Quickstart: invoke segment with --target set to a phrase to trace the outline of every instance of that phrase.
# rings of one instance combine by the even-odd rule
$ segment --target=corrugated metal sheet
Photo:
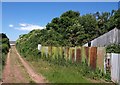
[[[111,56],[111,79],[113,82],[118,83],[120,80],[120,54],[118,54],[112,53]]]
[[[72,58],[72,48],[69,48],[69,60],[73,59]]]
[[[81,53],[82,59],[82,63],[85,63],[86,62],[86,58],[85,49],[84,47],[81,47]]]
[[[96,65],[97,53],[97,47],[91,47],[90,50],[90,66],[92,69],[96,69]]]
[[[104,34],[99,37],[94,39],[94,40],[91,41],[91,46],[102,47],[106,46],[110,44],[114,44],[112,43],[116,44],[120,44],[120,30],[116,28],[114,28],[114,29]],[[82,46],[88,46],[88,43],[87,43]]]
[[[43,50],[44,48],[44,56],[47,57],[48,57],[48,47],[44,47]]]
[[[63,54],[63,50],[62,47],[59,47],[60,51],[59,52],[60,55],[59,58],[62,58]]]
[[[58,59],[58,48],[56,47],[52,47],[52,55],[53,59]]]
[[[68,61],[69,57],[69,47],[67,47],[66,50],[66,58]]]
[[[52,55],[52,46],[49,46],[48,49],[48,53],[50,58]]]
[[[89,47],[84,47],[85,51],[86,61],[87,64],[89,64]]]
[[[118,60],[119,64],[118,62],[119,68],[118,66],[119,70],[118,76],[119,74],[118,84],[120,85],[120,53],[118,56]]]
[[[75,63],[76,61],[76,53],[77,47],[75,47]]]
[[[76,53],[76,62],[82,63],[81,62],[81,49],[79,48],[77,48]]]
[[[97,66],[98,68],[103,70],[104,72],[104,57],[106,56],[106,52],[104,47],[98,47],[97,50]]]
[[[75,60],[75,49],[72,49],[72,62],[76,61]]]
[[[101,69],[103,69],[104,65],[104,62],[103,62],[106,52],[105,53],[105,48],[103,47],[104,48],[100,47],[102,48],[98,47],[55,47],[47,46],[49,47],[45,46],[42,46],[41,53],[42,51],[41,56],[44,57],[48,57],[54,59],[59,59],[63,58],[66,59],[67,62],[68,60],[72,62],[86,63],[94,69],[96,68],[96,66],[100,68]]]
[[[63,54],[62,52],[63,56],[61,57],[65,59],[66,55],[66,48],[64,47],[62,47],[63,51],[62,50]]]

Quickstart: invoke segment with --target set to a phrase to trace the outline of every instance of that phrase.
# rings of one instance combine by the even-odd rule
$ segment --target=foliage
[[[0,69],[0,81],[2,78],[2,71],[5,64],[6,58],[6,56],[9,50],[10,46],[8,36],[7,38],[6,34],[0,33],[0,67],[3,67],[1,68]]]
[[[9,50],[10,46],[8,36],[7,38],[6,34],[2,33],[0,35],[0,53],[2,56],[1,55],[2,59],[2,65],[5,65],[5,62],[6,56]]]
[[[106,48],[106,52],[109,53],[120,53],[120,44],[116,45],[118,44],[110,44],[112,45],[108,45]]]
[[[119,9],[115,12],[114,17],[115,28],[116,26],[119,30],[120,28],[120,9]]]
[[[34,30],[27,34],[23,35],[22,34],[18,40],[17,40],[19,43],[20,38],[23,38],[24,42],[30,42],[32,45],[33,41],[35,43],[33,47],[37,47],[35,46],[39,43],[43,45],[52,46],[80,46],[86,43],[103,34],[107,32],[116,27],[119,29],[119,21],[120,17],[119,14],[120,10],[115,11],[113,9],[111,13],[107,12],[105,12],[101,13],[97,12],[93,14],[88,14],[81,16],[80,17],[80,13],[75,11],[69,10],[62,14],[61,15],[60,17],[56,17],[51,20],[51,22],[50,22],[46,25],[46,29],[40,30]],[[26,40],[28,41],[25,41]]]
[[[40,53],[37,49],[37,45],[40,44],[44,46],[65,46],[69,47],[76,46],[80,46],[105,33],[116,27],[119,29],[120,29],[119,26],[120,12],[119,10],[115,11],[113,10],[110,14],[109,12],[105,12],[101,13],[97,12],[94,14],[88,14],[81,16],[79,12],[74,12],[76,11],[69,10],[61,15],[60,17],[56,17],[51,20],[46,26],[46,28],[41,30],[33,30],[27,34],[21,35],[20,36],[18,40],[16,42],[16,46],[18,50],[21,54],[22,55],[27,58],[32,60],[36,60],[41,57],[40,54]],[[97,76],[95,75],[99,76],[99,74],[90,73],[90,72],[82,70],[84,71],[81,71],[86,73],[84,74],[92,75]],[[57,61],[54,63],[65,64],[58,61]],[[63,61],[65,60],[60,60]]]

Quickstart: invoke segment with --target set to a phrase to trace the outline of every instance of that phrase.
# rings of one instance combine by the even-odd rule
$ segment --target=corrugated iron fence
[[[120,54],[111,53],[110,55],[111,57],[111,80],[116,83],[119,83],[120,85]]]
[[[49,46],[49,47],[42,46],[41,51],[42,58],[43,57],[48,57],[54,59],[58,59],[63,58],[67,61],[70,61],[74,63],[75,62],[81,63],[83,62],[87,64],[89,64],[87,65],[94,69],[98,68],[104,71],[104,58],[106,54],[105,48],[103,47],[53,47]]]
[[[114,28],[114,29],[102,35],[97,38],[95,38],[95,39],[91,41],[91,46],[102,47],[112,44],[120,44],[120,29]],[[88,46],[88,43],[87,43],[83,46]]]
[[[64,58],[67,61],[71,61],[72,63],[76,62],[79,63],[83,63],[83,62],[85,63],[93,69],[99,68],[100,69],[104,72],[106,73],[106,70],[110,70],[111,72],[111,80],[114,82],[118,82],[116,83],[120,82],[120,54],[116,54],[112,53],[113,54],[106,53],[106,51],[105,47],[53,47],[49,46],[49,47],[42,46],[41,51],[42,58],[43,57],[47,57],[53,59],[58,59],[62,58],[60,59]]]

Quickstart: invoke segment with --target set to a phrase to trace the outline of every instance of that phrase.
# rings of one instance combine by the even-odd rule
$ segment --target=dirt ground
[[[41,75],[38,75],[30,66],[27,61],[26,61],[20,56],[15,47],[16,46],[12,46],[9,52],[6,60],[6,64],[4,69],[3,72],[2,77],[3,75],[2,79],[3,83],[28,83],[32,82],[39,83],[44,83],[46,82],[45,78]]]

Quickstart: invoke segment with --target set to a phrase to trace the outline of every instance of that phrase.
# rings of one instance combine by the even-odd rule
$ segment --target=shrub
[[[120,44],[110,44],[112,45],[108,45],[106,48],[106,52],[109,53],[120,53]]]

